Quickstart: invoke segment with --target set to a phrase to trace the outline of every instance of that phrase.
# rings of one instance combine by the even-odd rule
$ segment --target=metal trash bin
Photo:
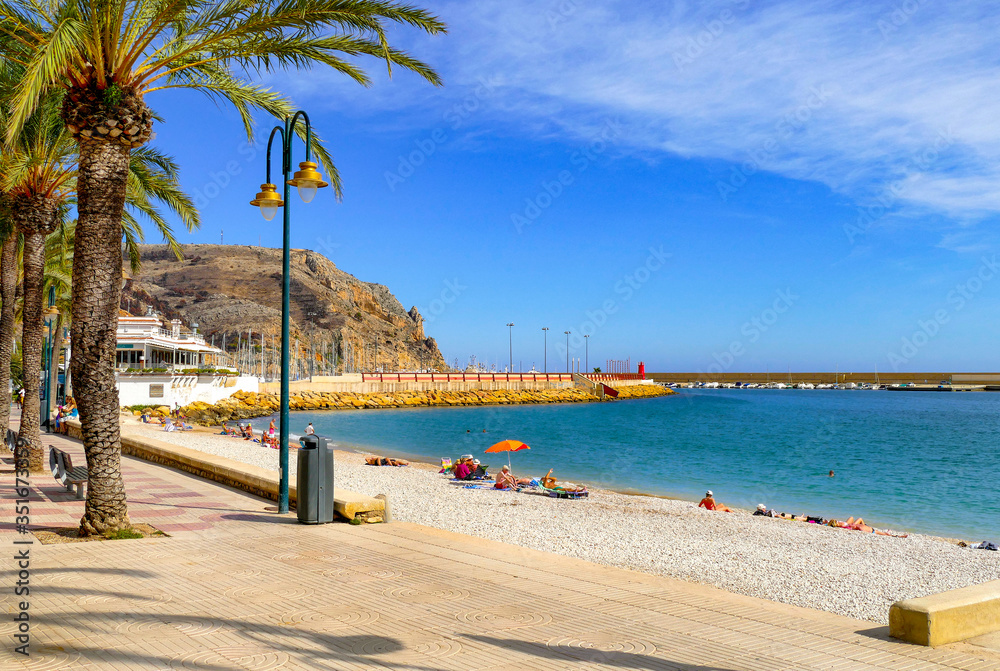
[[[297,481],[296,502],[297,518],[300,523],[312,524],[331,523],[334,517],[334,468],[333,451],[325,437],[314,435],[301,437],[297,460]]]

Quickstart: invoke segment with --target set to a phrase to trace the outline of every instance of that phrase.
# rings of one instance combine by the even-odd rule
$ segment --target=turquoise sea
[[[485,448],[506,437],[525,441],[532,449],[511,454],[514,474],[538,476],[553,467],[558,478],[609,488],[697,500],[710,488],[721,502],[749,509],[761,502],[780,511],[841,518],[860,515],[876,526],[976,540],[1000,540],[1000,393],[945,393],[815,390],[683,390],[676,396],[608,403],[293,413],[291,432],[298,435],[310,420],[318,432],[343,447],[432,461],[469,452],[495,468],[507,461],[505,455],[483,455]],[[267,426],[266,417],[254,423]]]

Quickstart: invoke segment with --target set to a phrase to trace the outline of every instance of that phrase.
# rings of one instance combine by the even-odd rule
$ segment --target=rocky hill
[[[236,354],[237,343],[246,341],[248,330],[253,334],[253,347],[242,355],[259,362],[263,335],[264,362],[273,361],[273,354],[280,345],[282,253],[280,249],[230,245],[183,245],[184,259],[180,261],[163,245],[142,246],[142,271],[126,285],[122,306],[133,314],[144,314],[151,308],[168,321],[177,317],[189,328],[196,324],[206,339]],[[361,281],[342,271],[323,255],[307,250],[291,250],[291,336],[298,341],[296,363],[303,368],[313,352],[318,374],[336,361],[338,370],[370,370],[376,365],[390,371],[429,368],[446,371],[446,365],[434,339],[424,335],[422,318],[414,306],[407,312],[386,286]]]

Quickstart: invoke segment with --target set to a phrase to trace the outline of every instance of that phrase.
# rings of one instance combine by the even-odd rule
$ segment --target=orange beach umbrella
[[[484,452],[487,453],[513,452],[517,451],[530,449],[530,446],[520,441],[514,440],[504,440],[493,445]],[[510,457],[508,453],[508,465],[510,468]]]
[[[528,445],[520,441],[512,440],[505,440],[495,444],[486,450],[485,453],[493,453],[518,451],[531,448]]]

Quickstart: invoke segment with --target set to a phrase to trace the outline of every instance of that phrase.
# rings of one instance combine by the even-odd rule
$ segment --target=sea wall
[[[470,406],[594,402],[598,398],[582,388],[535,390],[417,391],[366,394],[349,392],[302,392],[289,396],[289,409],[295,411],[350,409],[370,409],[418,407]],[[189,421],[208,426],[217,425],[224,421],[248,419],[272,414],[278,411],[280,403],[279,395],[238,392],[214,405],[196,402],[183,407],[182,411]],[[619,398],[644,398],[675,393],[656,385],[627,386],[621,389]]]
[[[337,376],[317,376],[310,380],[291,381],[289,385],[290,393],[307,392],[351,393],[370,394],[390,394],[406,392],[465,392],[481,390],[492,391],[513,391],[567,389],[572,388],[575,384],[572,379],[515,379],[511,375],[511,379],[451,380],[424,379],[412,380],[391,380],[364,379],[361,374],[348,374]],[[280,394],[280,382],[267,382],[260,385],[260,393]]]

